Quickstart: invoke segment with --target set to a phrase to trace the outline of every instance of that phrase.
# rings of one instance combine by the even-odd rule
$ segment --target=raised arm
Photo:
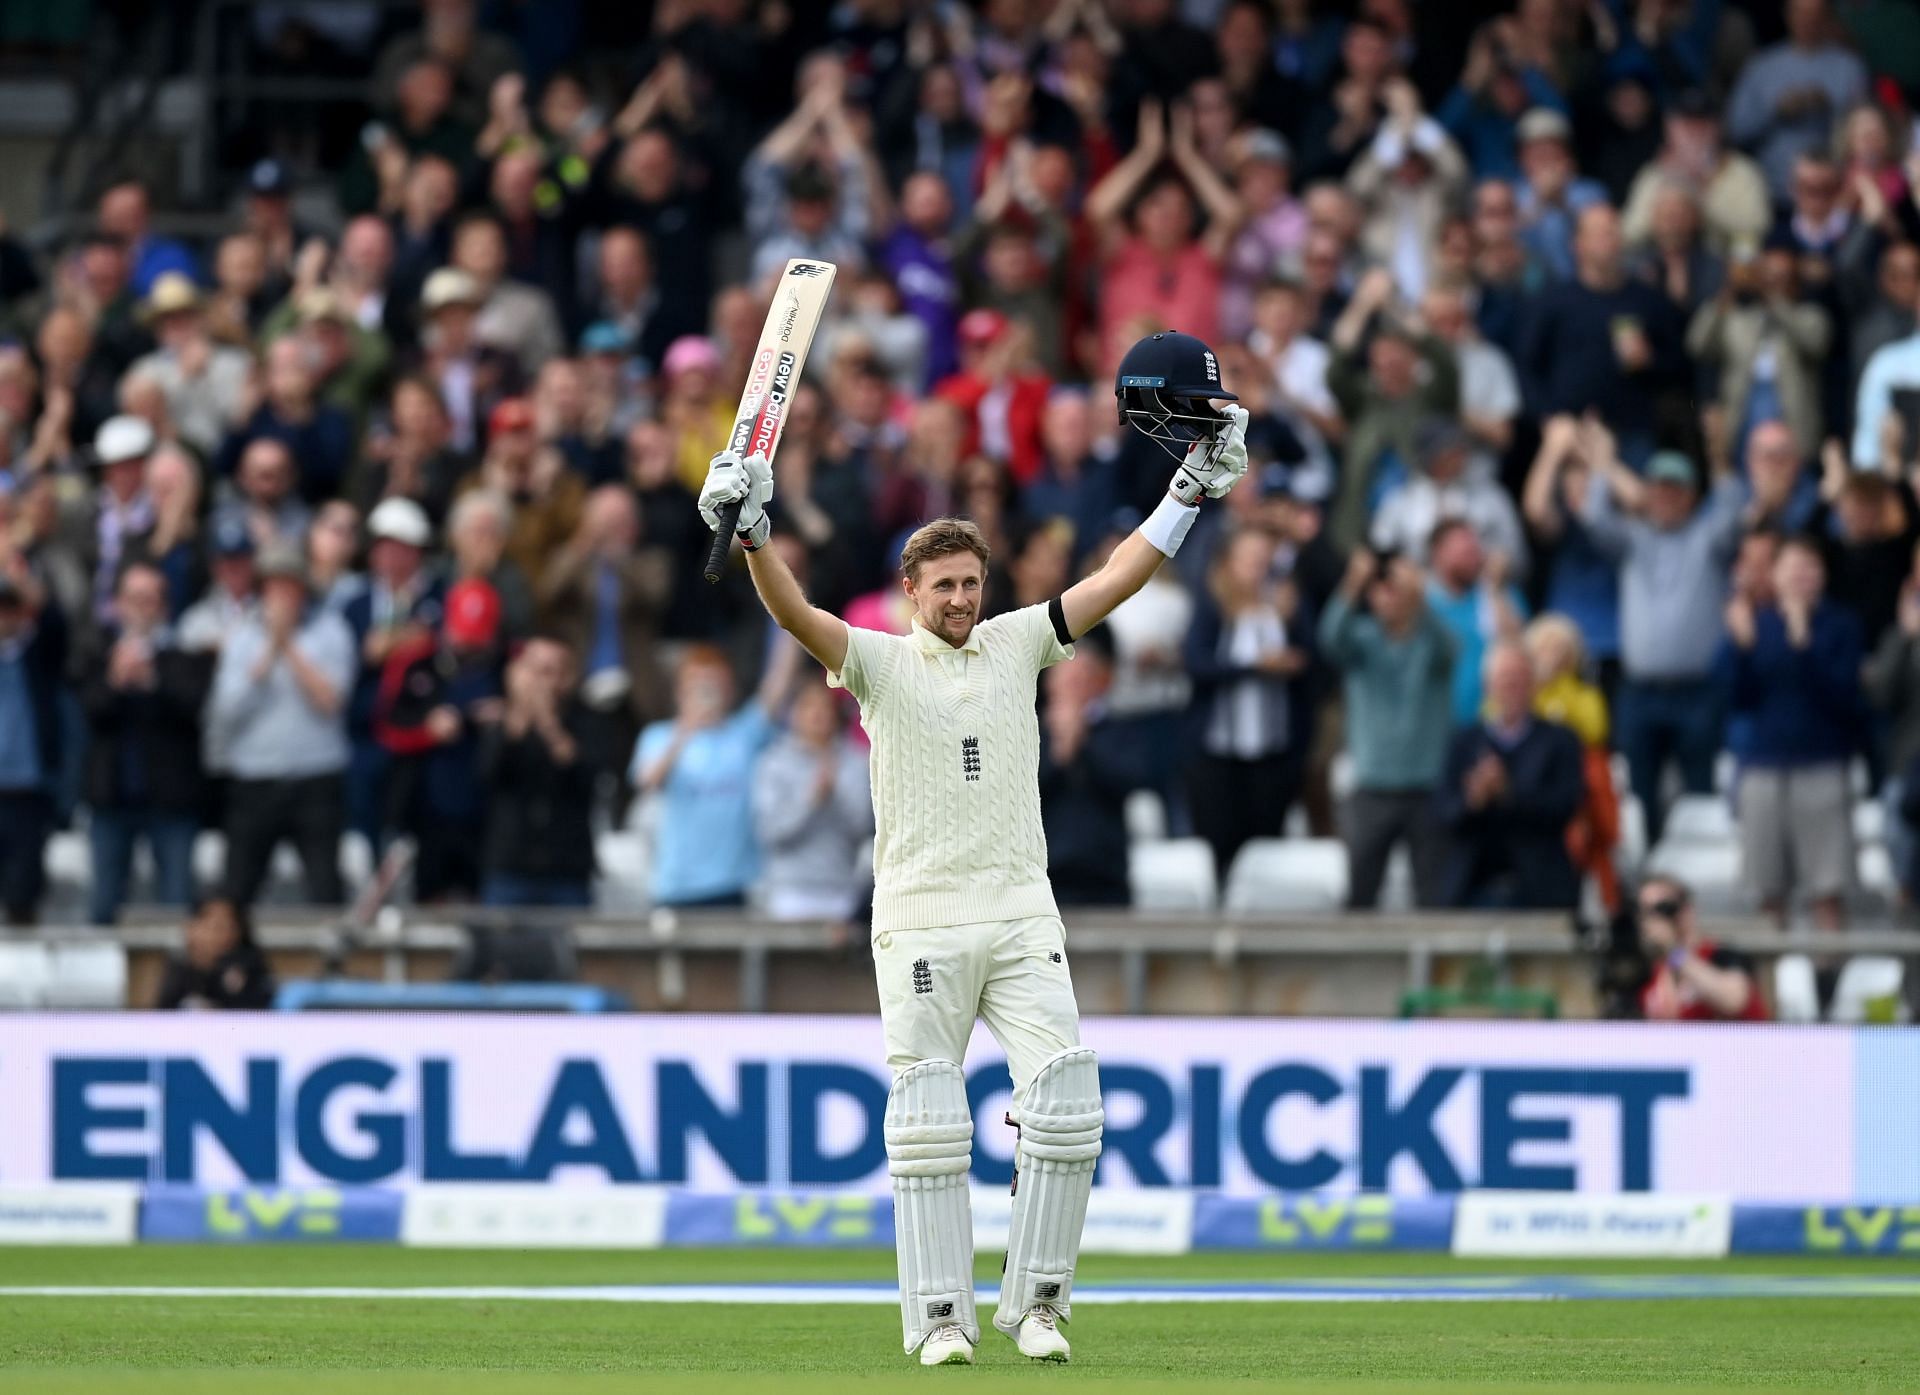
[[[1147,98],[1140,103],[1138,135],[1133,147],[1089,192],[1085,206],[1087,217],[1105,240],[1115,234],[1122,211],[1160,160],[1165,150],[1164,112],[1159,99]]]
[[[848,645],[848,627],[843,620],[808,602],[797,579],[776,551],[763,546],[748,551],[749,572],[763,606],[779,626],[789,634],[830,672],[838,674],[845,663]]]
[[[1183,103],[1174,105],[1169,117],[1170,132],[1169,149],[1172,159],[1206,210],[1208,222],[1203,241],[1204,248],[1215,258],[1223,257],[1245,218],[1244,206],[1232,189],[1200,153],[1195,141],[1192,110]]]

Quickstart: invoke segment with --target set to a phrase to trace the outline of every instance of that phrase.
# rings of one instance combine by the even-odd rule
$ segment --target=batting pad
[[[911,1065],[894,1077],[883,1127],[894,1196],[896,1240],[905,1350],[913,1353],[935,1326],[957,1324],[976,1345],[980,1335],[974,1300],[972,1227],[968,1183],[973,1126],[962,1069],[952,1061],[931,1058]]]
[[[1011,1335],[1032,1306],[1045,1303],[1063,1320],[1069,1319],[1071,1289],[1104,1122],[1095,1052],[1079,1046],[1053,1055],[1039,1067],[1018,1108],[1017,1184],[995,1326]]]

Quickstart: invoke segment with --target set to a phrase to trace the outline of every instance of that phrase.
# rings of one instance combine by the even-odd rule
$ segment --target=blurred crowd
[[[1136,337],[1166,327],[1205,338],[1251,417],[1249,482],[1204,515],[1176,561],[1042,683],[1043,791],[1057,889],[1066,903],[1128,901],[1126,794],[1158,792],[1172,832],[1206,839],[1222,877],[1246,842],[1300,827],[1347,842],[1352,905],[1375,905],[1394,848],[1407,847],[1420,906],[1619,906],[1620,803],[1636,799],[1653,842],[1676,792],[1709,792],[1729,750],[1749,876],[1768,909],[1839,923],[1853,878],[1851,767],[1868,763],[1902,882],[1918,882],[1908,827],[1920,799],[1920,510],[1920,157],[1920,18],[1905,0],[1519,0],[1516,5],[1314,0],[665,0],[618,18],[579,5],[427,0],[420,7],[263,5],[248,32],[258,71],[365,79],[346,140],[302,107],[261,103],[220,235],[176,241],[167,186],[128,175],[102,190],[81,234],[48,250],[0,238],[0,895],[13,921],[35,916],[48,834],[85,828],[95,921],[118,914],[144,843],[158,900],[256,899],[284,842],[300,854],[306,900],[340,902],[342,833],[409,850],[419,900],[591,905],[596,835],[652,802],[651,898],[834,919],[855,915],[870,814],[858,724],[755,607],[741,567],[709,589],[694,492],[727,431],[775,278],[790,256],[832,259],[841,273],[778,457],[775,538],[815,599],[859,626],[903,630],[898,542],[930,516],[970,515],[993,541],[989,613],[1048,600],[1101,561],[1165,490],[1166,458],[1116,421],[1111,372]],[[193,846],[206,829],[225,834],[220,886],[196,885]]]

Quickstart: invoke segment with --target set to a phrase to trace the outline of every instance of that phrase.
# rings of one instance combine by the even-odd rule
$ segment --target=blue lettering
[[[1116,1128],[1110,1118],[1104,1129],[1102,1157],[1097,1165],[1096,1181],[1103,1173],[1111,1156],[1121,1156],[1141,1186],[1168,1186],[1171,1180],[1153,1152],[1155,1144],[1168,1132],[1174,1121],[1173,1091],[1168,1081],[1156,1071],[1133,1065],[1104,1065],[1100,1071],[1103,1099],[1119,1093],[1132,1093],[1143,1102],[1139,1120],[1124,1128]]]
[[[147,1128],[148,1109],[137,1106],[107,1108],[92,1104],[87,1096],[94,1085],[144,1084],[150,1080],[149,1062],[131,1058],[55,1058],[51,1069],[52,1147],[51,1174],[57,1180],[144,1180],[151,1162],[145,1154],[95,1152],[89,1136],[95,1130],[138,1131]]]
[[[789,1177],[794,1184],[827,1185],[856,1182],[885,1164],[883,1124],[888,1088],[866,1070],[833,1063],[797,1062],[788,1069]],[[836,1154],[824,1152],[820,1136],[820,1103],[828,1095],[848,1096],[859,1106],[864,1123],[860,1138],[851,1150]]]
[[[513,1159],[501,1153],[458,1153],[452,1138],[451,1061],[431,1057],[421,1062],[422,1132],[422,1179],[429,1181],[495,1181],[518,1180]]]
[[[1324,1149],[1297,1160],[1282,1159],[1267,1146],[1266,1123],[1269,1113],[1283,1097],[1299,1093],[1322,1105],[1340,1096],[1341,1088],[1331,1075],[1314,1067],[1296,1064],[1272,1067],[1251,1079],[1242,1100],[1238,1130],[1241,1150],[1252,1173],[1269,1186],[1282,1191],[1308,1191],[1327,1185],[1340,1173],[1340,1161]]]
[[[1662,1098],[1684,1100],[1690,1096],[1690,1075],[1685,1069],[1610,1072],[1621,1109],[1621,1188],[1626,1191],[1650,1191],[1653,1185],[1652,1165],[1653,1143],[1652,1113],[1654,1105]]]
[[[248,1182],[276,1182],[279,1177],[279,1062],[268,1058],[247,1058],[244,1104],[237,1106],[227,1099],[197,1060],[173,1057],[162,1062],[164,1110],[162,1151],[164,1179],[175,1183],[195,1180],[195,1134],[204,1128],[222,1147]]]
[[[559,1166],[574,1165],[599,1167],[611,1182],[636,1182],[642,1180],[636,1160],[602,1076],[594,1061],[572,1058],[562,1063],[531,1142],[520,1174],[526,1181],[548,1180]],[[565,1136],[566,1124],[577,1110],[584,1116],[590,1129],[584,1142],[569,1142]]]
[[[339,1151],[325,1135],[324,1112],[334,1092],[354,1085],[384,1092],[398,1074],[387,1062],[355,1055],[322,1063],[300,1084],[295,1101],[295,1141],[299,1156],[317,1173],[333,1181],[352,1184],[371,1183],[393,1175],[405,1165],[405,1119],[399,1113],[364,1110],[353,1114],[352,1122],[357,1132],[373,1141],[372,1150],[358,1154]]]
[[[1411,1153],[1433,1191],[1452,1192],[1462,1190],[1462,1178],[1434,1131],[1434,1115],[1465,1071],[1450,1067],[1431,1069],[1397,1110],[1389,1099],[1389,1074],[1386,1067],[1363,1067],[1360,1073],[1360,1186],[1370,1190],[1387,1189],[1390,1164],[1402,1152]]]
[[[738,1182],[764,1185],[768,1179],[768,1067],[763,1063],[742,1063],[737,1069],[738,1112],[728,1113],[707,1094],[688,1062],[660,1062],[655,1079],[660,1138],[658,1181],[680,1183],[688,1181],[687,1144],[689,1132],[701,1132]]]
[[[1190,1150],[1189,1185],[1196,1187],[1218,1187],[1221,1181],[1222,1125],[1222,1072],[1219,1066],[1195,1066],[1190,1073]]]
[[[1516,1120],[1511,1113],[1512,1102],[1521,1095],[1552,1095],[1615,1099],[1619,1104],[1621,1137],[1620,1184],[1623,1191],[1645,1192],[1652,1188],[1653,1106],[1662,1098],[1687,1099],[1691,1089],[1686,1070],[1499,1069],[1482,1072],[1482,1186],[1572,1190],[1579,1184],[1574,1168],[1519,1167],[1511,1162],[1510,1151],[1517,1142],[1534,1138],[1564,1141],[1571,1136],[1570,1120]]]

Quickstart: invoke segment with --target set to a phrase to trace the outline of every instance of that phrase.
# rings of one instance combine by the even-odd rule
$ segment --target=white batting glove
[[[735,526],[736,535],[747,550],[756,550],[765,544],[771,527],[765,510],[773,491],[770,463],[765,455],[754,455],[743,459],[732,451],[722,451],[711,458],[708,474],[698,497],[698,510],[711,531],[718,533],[722,527],[720,511],[726,505],[739,500],[741,507]]]
[[[1197,442],[1192,445],[1170,486],[1170,493],[1184,504],[1193,505],[1203,494],[1211,498],[1223,498],[1247,472],[1248,456],[1245,439],[1251,412],[1236,404],[1227,404],[1224,409],[1230,423],[1220,438],[1213,442]]]

